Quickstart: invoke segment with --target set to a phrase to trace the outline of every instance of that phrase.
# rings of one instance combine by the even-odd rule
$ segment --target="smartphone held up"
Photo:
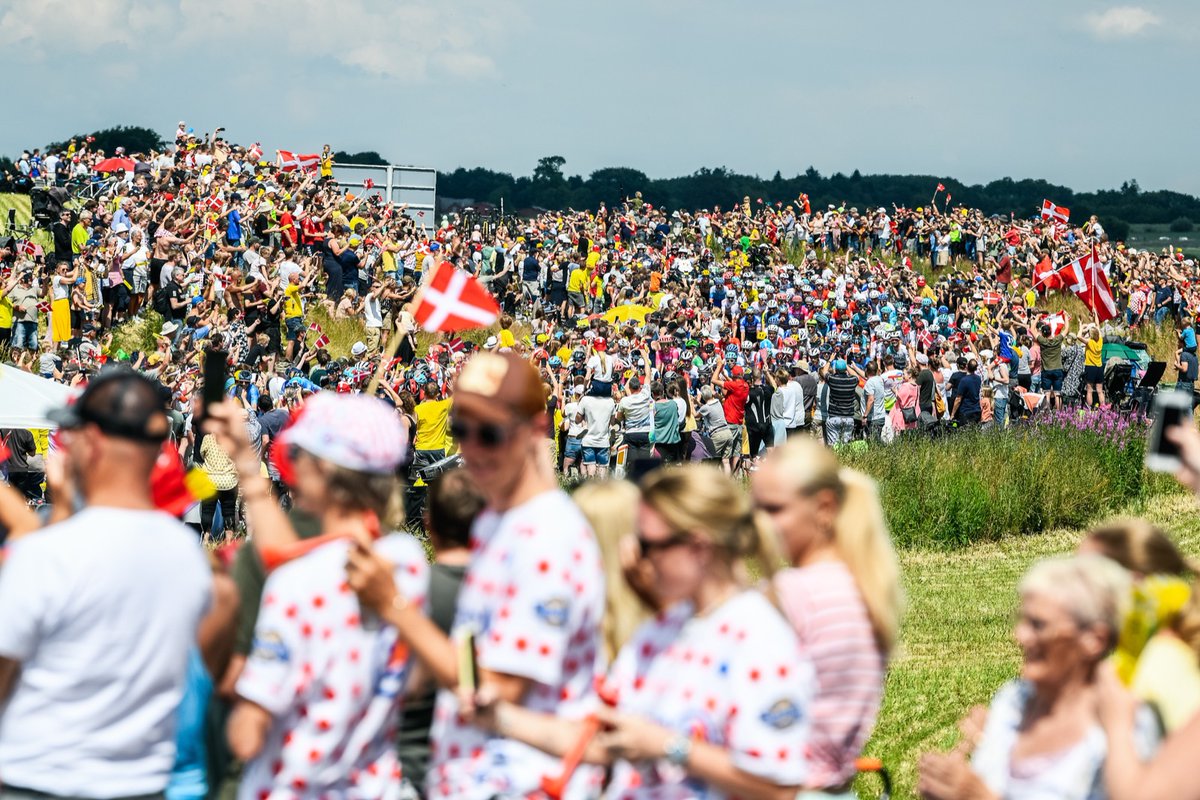
[[[1173,473],[1178,471],[1182,466],[1179,446],[1168,437],[1167,433],[1174,428],[1194,424],[1192,420],[1193,409],[1191,392],[1173,391],[1159,391],[1155,396],[1153,406],[1153,421],[1150,429],[1145,461],[1147,468],[1153,471]]]

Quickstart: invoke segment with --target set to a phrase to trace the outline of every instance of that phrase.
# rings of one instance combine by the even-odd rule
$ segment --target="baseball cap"
[[[47,417],[63,429],[76,429],[91,423],[108,436],[156,444],[164,440],[170,432],[171,424],[167,412],[167,390],[159,384],[126,366],[115,366],[104,370],[89,382],[83,391],[71,404],[48,412]]]
[[[544,411],[546,398],[540,375],[530,362],[511,352],[485,352],[476,353],[467,361],[455,384],[454,395],[454,414],[466,414],[487,421],[505,423],[515,417],[526,420],[531,419]]]
[[[732,377],[736,378],[742,376],[744,371],[742,367],[738,365],[734,365],[731,369],[731,373]]]
[[[319,458],[351,471],[378,474],[391,474],[402,464],[407,447],[407,436],[394,409],[372,396],[361,394],[344,394],[322,392],[312,396],[305,404],[292,425],[280,434],[280,439],[286,446],[295,446]]]

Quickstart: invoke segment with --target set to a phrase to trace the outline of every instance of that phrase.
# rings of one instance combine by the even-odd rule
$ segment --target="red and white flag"
[[[1050,328],[1050,336],[1062,336],[1066,331],[1071,319],[1070,315],[1066,312],[1058,312],[1058,313],[1047,315],[1043,320]]]
[[[313,344],[316,348],[321,349],[327,347],[330,341],[329,337],[324,333],[319,325],[314,322],[309,325],[309,330],[316,334]]]
[[[52,304],[47,300],[40,300],[36,305],[36,310],[41,313],[49,314],[52,310]]]
[[[278,150],[278,163],[282,170],[286,172],[298,170],[314,170],[318,167],[320,160],[319,154],[298,154],[288,151]]]
[[[500,310],[494,298],[473,276],[454,267],[448,262],[442,262],[436,268],[422,292],[414,315],[416,320],[425,330],[433,332],[456,331],[486,327],[494,323],[499,316]]]
[[[1106,273],[1094,246],[1092,251],[1059,270],[1059,275],[1063,285],[1077,295],[1084,304],[1095,313],[1101,323],[1117,316],[1116,304]]]
[[[938,192],[945,191],[945,187],[944,184],[939,182],[936,188],[936,192]]]
[[[368,178],[363,181],[363,188],[369,190],[375,188],[375,184],[372,178]]]
[[[263,153],[263,151],[260,143],[256,142],[247,150],[247,156],[249,160],[254,161],[260,160]]]
[[[1001,292],[993,290],[990,290],[983,293],[983,300],[986,305],[1000,305],[1003,301],[1003,296]]]
[[[1054,268],[1052,264],[1047,263],[1044,266],[1040,264],[1035,268],[1033,290],[1043,293],[1061,289],[1063,285],[1063,278],[1058,271]]]
[[[1070,212],[1067,207],[1058,206],[1047,199],[1048,200],[1044,200],[1041,212],[1041,218],[1051,220],[1059,221],[1063,223],[1068,223]]]

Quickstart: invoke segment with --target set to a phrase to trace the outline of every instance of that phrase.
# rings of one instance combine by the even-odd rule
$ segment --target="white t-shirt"
[[[576,417],[580,412],[580,401],[568,401],[565,405],[563,411],[563,418],[566,424],[566,428],[567,436],[571,438],[580,438],[586,430],[586,425],[582,422],[576,422]]]
[[[406,648],[396,649],[396,629],[363,621],[359,601],[344,580],[349,541],[333,541],[273,571],[265,584],[251,652],[237,684],[237,694],[271,712],[274,719],[261,754],[247,765],[237,796],[246,800],[262,797],[315,798],[335,795],[350,800],[388,799],[400,797],[400,768],[391,733],[396,725],[411,665]],[[395,578],[400,594],[414,604],[423,606],[428,589],[428,564],[421,546],[407,533],[380,538],[374,548],[395,565]]]
[[[615,410],[615,401],[610,397],[585,396],[579,403],[579,408],[583,415],[583,424],[586,429],[582,439],[582,447],[608,447],[610,443],[610,428],[613,414]]]
[[[758,591],[742,591],[703,617],[694,617],[691,602],[680,603],[643,624],[617,656],[607,681],[607,689],[616,691],[619,711],[647,718],[675,732],[728,749],[735,767],[782,786],[803,784],[808,773],[804,753],[809,740],[810,708],[817,684],[811,664],[803,656],[794,630],[774,606]],[[690,785],[685,771],[664,761],[636,765],[623,760],[615,763],[608,796],[625,798],[704,797],[719,800],[727,796],[715,788]]]
[[[599,636],[606,601],[600,552],[588,523],[567,495],[556,488],[502,514],[487,510],[475,522],[472,533],[472,556],[458,600],[453,634],[475,629],[480,668],[525,678],[532,682],[522,704],[529,709],[570,719],[580,719],[596,707],[595,678],[605,670]],[[431,766],[426,785],[427,797],[460,800],[489,800],[494,797],[521,797],[538,792],[541,776],[558,772],[560,760],[521,743],[492,736],[459,720],[455,694],[444,690],[439,693],[432,730]],[[603,773],[598,767],[581,765],[563,796],[569,800],[598,796]]]
[[[290,274],[302,274],[302,268],[292,260],[285,260],[279,263],[278,272],[281,285],[286,287]]]
[[[653,402],[649,385],[645,384],[636,393],[625,396],[620,400],[619,409],[624,413],[624,426],[627,433],[649,433],[653,426]]]
[[[0,655],[20,662],[21,672],[0,721],[0,773],[8,784],[59,795],[97,798],[158,793],[164,790],[174,762],[176,715],[182,697],[189,650],[195,646],[197,627],[211,600],[212,576],[195,533],[162,512],[93,507],[11,544],[0,578]]]
[[[364,305],[363,309],[364,317],[364,325],[368,328],[383,328],[383,317],[379,297],[369,294],[364,299]]]
[[[605,382],[612,382],[613,378],[613,369],[614,359],[607,354],[593,353],[586,364],[587,369],[591,371],[593,379]]]

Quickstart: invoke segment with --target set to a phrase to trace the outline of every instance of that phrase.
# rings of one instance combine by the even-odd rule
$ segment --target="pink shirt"
[[[817,691],[811,707],[808,786],[813,788],[840,787],[852,779],[855,773],[854,761],[860,754],[875,724],[881,702],[885,672],[885,658],[876,641],[868,613],[853,577],[842,561],[832,561],[786,570],[776,576],[775,587],[785,613],[797,633],[802,654],[811,662],[816,672]]]

